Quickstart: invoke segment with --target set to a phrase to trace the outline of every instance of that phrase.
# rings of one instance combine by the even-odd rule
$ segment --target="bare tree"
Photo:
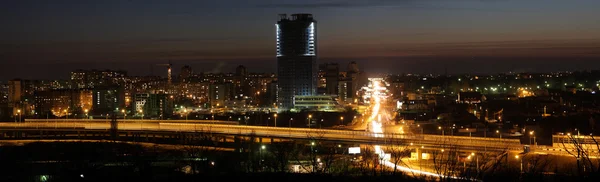
[[[439,175],[439,181],[450,181],[461,174],[460,171],[460,162],[458,159],[458,147],[454,146],[447,146],[440,150],[434,150],[431,154],[433,165],[433,171]]]
[[[288,171],[288,167],[287,167],[292,156],[292,154],[296,153],[296,143],[292,141],[288,142],[283,142],[273,143],[269,149],[269,150],[273,155],[274,159],[273,160],[272,166],[276,172],[286,172]]]
[[[405,142],[400,136],[404,137],[403,135],[397,136],[399,135],[389,135],[388,142],[389,140],[390,146],[386,148],[389,152],[390,156],[390,160],[394,165],[394,166],[391,173],[394,177],[397,173],[398,166],[410,167],[409,165],[405,163],[405,162],[401,160],[405,158],[410,158],[411,154],[411,152],[410,145]]]
[[[186,161],[191,168],[190,171],[192,174],[196,174],[198,171],[202,161],[206,162],[211,154],[215,154],[216,148],[214,140],[213,142],[213,137],[210,126],[209,128],[203,129],[199,132],[195,132],[191,134],[184,134],[180,135],[182,141],[183,149],[187,157]]]
[[[592,175],[596,176],[600,174],[600,144],[597,139],[593,136],[569,135],[557,137],[560,139],[560,143],[565,151],[576,159],[577,173],[580,177],[586,177]]]
[[[357,169],[359,170],[362,175],[376,175],[375,164],[377,160],[376,154],[372,148],[373,147],[365,147],[361,152],[358,160],[359,160]]]

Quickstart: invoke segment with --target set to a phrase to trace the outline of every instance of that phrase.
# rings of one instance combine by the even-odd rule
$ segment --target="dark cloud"
[[[345,1],[319,1],[313,2],[291,3],[282,3],[262,4],[258,7],[275,8],[343,8],[362,7],[385,6],[397,5],[397,3],[406,3],[413,2],[413,0],[398,0],[394,1],[384,0],[374,0],[370,1],[358,0],[349,0]]]
[[[523,13],[524,11],[502,9],[486,8],[468,8],[457,6],[444,6],[436,5],[436,0],[423,0],[419,1],[411,0],[349,0],[345,1],[320,1],[312,2],[290,3],[282,3],[260,4],[259,7],[264,8],[280,8],[303,9],[316,9],[339,8],[362,8],[371,7],[394,8],[399,8],[413,10],[425,10],[448,11],[473,11],[496,12],[519,12]],[[493,0],[485,1],[481,0],[479,2],[496,2]],[[467,0],[462,0],[463,1],[469,1]]]

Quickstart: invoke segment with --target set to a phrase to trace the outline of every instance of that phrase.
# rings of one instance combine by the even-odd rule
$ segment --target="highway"
[[[428,135],[412,134],[398,134],[376,133],[362,131],[344,130],[320,129],[296,128],[256,126],[236,125],[226,124],[171,122],[156,122],[152,123],[144,122],[119,122],[118,129],[126,131],[152,131],[195,132],[206,132],[237,135],[253,135],[259,137],[263,137],[324,140],[350,142],[356,142],[364,144],[412,145],[416,146],[431,147],[455,146],[465,150],[477,150],[485,148],[490,151],[517,150],[523,150],[519,140],[515,139],[505,139],[473,137]],[[89,130],[110,130],[110,124],[106,122],[31,122],[26,123],[0,123],[0,128],[23,129],[66,129]]]

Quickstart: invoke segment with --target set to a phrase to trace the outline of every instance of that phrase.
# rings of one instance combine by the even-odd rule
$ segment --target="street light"
[[[187,108],[184,108],[184,113],[186,118],[186,122],[188,119]],[[214,121],[214,117],[213,115],[213,119]]]
[[[343,123],[344,117],[342,115],[340,118],[341,123],[339,124],[343,125]]]
[[[291,130],[291,123],[293,120],[293,118],[290,118],[289,123],[289,127]]]
[[[18,109],[17,112],[19,116],[19,121],[20,123],[22,118],[21,117],[21,111],[22,110]]]
[[[144,115],[143,110],[141,110],[137,111],[141,114],[141,118],[143,121]]]
[[[477,171],[479,171],[479,170],[478,155],[477,157],[473,151],[469,157],[473,156],[474,158],[475,156],[476,164]]]
[[[499,132],[499,130],[496,130],[496,133],[499,134],[499,138],[502,139],[502,133]]]
[[[307,119],[309,119],[307,121],[309,129],[311,125],[310,120],[312,119],[312,115],[310,114],[309,114]]]
[[[438,130],[441,130],[442,134],[443,137],[444,135],[444,131],[441,126],[438,126]],[[467,128],[467,130],[468,130],[468,129]]]
[[[124,120],[126,120],[126,114],[125,109],[123,109],[121,110],[124,115]]]
[[[274,126],[277,127],[277,116],[278,116],[276,112],[274,115]]]
[[[319,124],[319,128],[321,128],[323,121],[324,123],[324,118],[323,120],[322,118]]]
[[[88,113],[88,109],[85,109],[84,112],[86,116],[86,119],[89,119]]]
[[[515,159],[519,160],[520,159],[520,172],[523,173],[523,162],[521,161],[523,161],[521,157],[521,160],[519,156],[520,155],[515,155]]]
[[[537,145],[536,140],[534,133],[534,131],[530,131],[529,133],[530,137],[529,135],[530,139],[529,138],[530,142],[530,146],[531,144],[531,136],[533,136],[533,141],[534,145]]]
[[[471,131],[470,133],[469,128],[465,128],[467,129],[465,130],[469,132],[469,137],[471,137]]]
[[[212,109],[210,111],[212,116],[211,117],[213,123],[214,121],[214,113]],[[217,103],[217,105],[218,105],[218,104]],[[246,122],[247,122],[247,121],[246,120]]]
[[[64,110],[66,118],[67,120],[68,118],[68,116],[67,109]]]

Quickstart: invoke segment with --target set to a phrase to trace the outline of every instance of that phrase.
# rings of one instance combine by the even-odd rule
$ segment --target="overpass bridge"
[[[231,137],[249,137],[258,138],[262,143],[263,139],[272,140],[296,140],[329,141],[351,144],[366,144],[389,145],[410,146],[426,150],[455,148],[460,151],[498,151],[523,152],[523,146],[518,139],[506,139],[475,137],[430,135],[426,134],[400,134],[374,133],[362,131],[348,130],[318,129],[256,126],[237,125],[237,122],[209,120],[119,120],[118,127],[118,137],[130,137],[145,138],[149,141],[156,139],[164,140],[193,137],[194,134],[205,133]],[[75,138],[90,139],[109,139],[111,126],[109,120],[90,120],[80,119],[62,120],[27,120],[23,123],[0,123],[0,138],[5,139],[13,139],[17,138],[28,139],[53,139],[71,139]]]

